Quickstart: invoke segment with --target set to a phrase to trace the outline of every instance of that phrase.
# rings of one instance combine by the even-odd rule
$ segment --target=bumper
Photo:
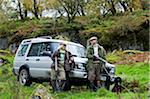
[[[74,78],[81,78],[86,79],[87,77],[87,72],[86,71],[82,71],[77,69],[75,69],[71,71],[69,75],[69,77]]]

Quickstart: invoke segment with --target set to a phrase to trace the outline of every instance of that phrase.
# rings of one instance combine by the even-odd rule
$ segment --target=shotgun
[[[55,57],[55,71],[59,70],[58,69],[57,57]]]

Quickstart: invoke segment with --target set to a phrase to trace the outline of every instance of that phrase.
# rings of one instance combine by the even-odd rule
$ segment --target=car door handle
[[[36,61],[40,61],[40,59],[36,59]]]
[[[29,61],[29,59],[26,59],[26,61]]]

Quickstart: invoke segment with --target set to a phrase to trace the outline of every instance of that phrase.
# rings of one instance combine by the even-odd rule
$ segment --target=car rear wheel
[[[31,81],[29,80],[30,78],[29,73],[27,69],[22,69],[19,74],[19,83],[24,86],[28,86],[31,85]]]

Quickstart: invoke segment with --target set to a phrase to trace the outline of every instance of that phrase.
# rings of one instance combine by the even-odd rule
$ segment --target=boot
[[[52,80],[51,83],[53,90],[53,92],[60,92],[59,84],[57,80]]]
[[[65,87],[66,83],[66,80],[59,80],[58,84],[59,86],[58,87],[59,91],[63,91]]]
[[[91,82],[90,80],[89,85],[90,90],[91,90],[95,92],[96,92],[98,88],[97,88],[92,80]]]
[[[51,80],[51,85],[54,93],[55,92],[57,91],[56,84],[56,80]]]
[[[60,86],[61,84],[61,80],[56,80],[56,92],[61,92],[61,86]]]
[[[97,88],[101,88],[101,84],[100,81],[95,82],[97,83]]]
[[[62,92],[65,88],[67,83],[67,81],[66,80],[62,80],[60,82],[60,86]]]

